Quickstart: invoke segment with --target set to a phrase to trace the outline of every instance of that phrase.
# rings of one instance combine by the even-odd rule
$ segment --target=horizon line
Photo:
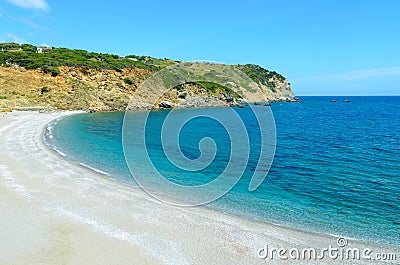
[[[296,97],[314,97],[312,96],[318,97],[316,96],[323,97],[365,97],[369,96],[369,97],[373,96],[377,97],[390,96],[396,97],[400,96],[400,94],[374,94],[356,95],[318,95],[312,94],[314,95],[296,95]]]

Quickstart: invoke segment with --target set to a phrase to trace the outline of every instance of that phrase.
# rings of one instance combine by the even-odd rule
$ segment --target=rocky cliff
[[[143,81],[160,69],[177,62],[165,59],[156,59],[149,57],[132,57],[128,58],[115,56],[87,53],[85,58],[79,60],[74,57],[75,63],[68,61],[54,61],[48,58],[57,58],[57,53],[41,54],[35,54],[29,50],[23,51],[32,47],[21,46],[22,48],[9,52],[1,51],[0,56],[0,108],[8,108],[40,106],[47,108],[67,110],[72,109],[91,111],[124,111],[132,96],[139,88]],[[155,108],[182,107],[196,107],[234,105],[243,98],[248,101],[278,101],[295,97],[286,78],[274,72],[269,71],[255,65],[236,65],[235,67],[248,75],[260,89],[258,93],[249,92],[245,95],[238,95],[227,86],[208,83],[189,83],[181,85],[165,93],[155,104]],[[71,54],[85,54],[85,51],[66,50],[60,48],[63,60]],[[42,60],[46,63],[44,66],[37,62],[35,58]]]
[[[69,67],[64,66],[59,67],[61,74],[55,77],[40,70],[27,70],[17,67],[0,68],[0,108],[11,108],[31,106],[42,106],[48,108],[67,110],[68,109],[77,109],[89,111],[121,111],[125,109],[132,95],[146,78],[151,75],[151,71],[137,68],[133,69],[124,69],[120,71],[82,67]],[[231,104],[239,98],[232,91],[228,93],[217,87],[213,92],[198,84],[189,83],[178,87],[169,91],[157,102],[156,107],[161,106],[159,102],[166,101],[170,102],[172,106],[189,107],[220,106],[225,104]],[[270,85],[259,82],[259,86],[267,96],[253,101],[278,101],[294,97],[287,79],[278,80],[270,79],[270,83],[274,84],[274,90]]]

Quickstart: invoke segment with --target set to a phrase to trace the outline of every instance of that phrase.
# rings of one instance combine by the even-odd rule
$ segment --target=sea
[[[337,97],[301,97],[300,101],[295,103],[277,102],[263,108],[271,108],[276,125],[276,140],[275,155],[270,169],[261,185],[254,191],[249,191],[249,183],[259,158],[260,131],[250,107],[234,108],[246,127],[251,146],[250,155],[243,158],[247,166],[237,184],[221,198],[201,206],[251,220],[298,228],[302,230],[400,246],[400,96],[391,96]],[[87,113],[74,115],[55,121],[48,125],[44,138],[46,143],[66,159],[87,167],[117,181],[140,188],[129,170],[124,154],[123,137],[124,111],[103,113]],[[229,164],[232,144],[226,128],[221,123],[203,116],[192,120],[180,129],[179,150],[189,159],[197,159],[201,153],[199,142],[205,138],[212,139],[217,150],[212,163],[202,170],[186,171],[168,160],[161,139],[163,124],[170,110],[150,111],[151,118],[146,127],[146,149],[154,167],[168,179],[181,185],[201,185],[218,177]],[[182,113],[196,116],[200,109],[183,109]],[[213,113],[224,112],[223,108],[210,109]],[[129,114],[140,118],[143,112]],[[133,124],[130,130],[135,131]]]

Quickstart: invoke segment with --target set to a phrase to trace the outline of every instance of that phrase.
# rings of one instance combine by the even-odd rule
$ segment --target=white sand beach
[[[257,252],[267,244],[271,248],[314,248],[321,249],[331,246],[336,247],[336,237],[310,233],[273,225],[249,221],[200,207],[188,208],[173,207],[154,200],[138,188],[132,187],[116,182],[79,165],[71,163],[46,146],[42,139],[42,133],[47,123],[55,119],[74,112],[63,112],[44,114],[36,112],[14,112],[0,117],[0,264],[268,264],[330,264],[380,264],[380,262],[367,260],[353,261],[332,260],[327,257],[323,260],[289,260],[285,262],[278,258],[263,260],[258,257]],[[375,253],[396,252],[400,262],[400,252],[390,247],[369,245],[349,239],[349,247],[362,249],[368,247]]]

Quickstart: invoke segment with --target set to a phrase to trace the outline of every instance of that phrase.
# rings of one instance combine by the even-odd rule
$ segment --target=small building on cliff
[[[52,50],[52,47],[40,46],[36,48],[36,52],[39,53],[43,53],[41,52]]]

